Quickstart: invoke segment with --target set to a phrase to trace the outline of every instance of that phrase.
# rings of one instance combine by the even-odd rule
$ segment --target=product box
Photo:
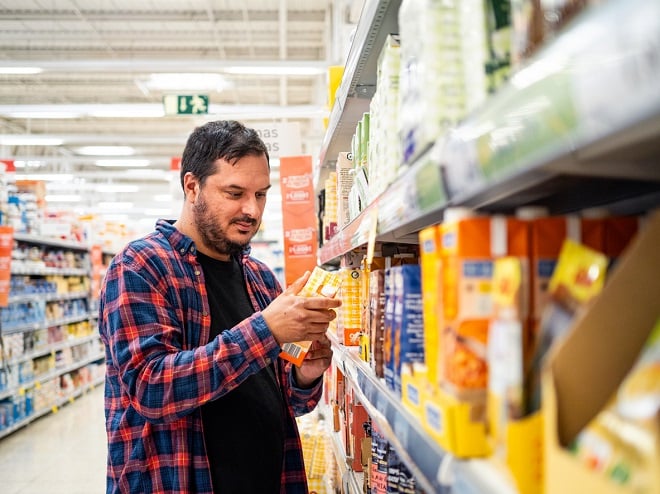
[[[397,396],[401,396],[401,371],[403,367],[410,367],[415,363],[424,363],[424,336],[420,266],[416,264],[407,264],[393,268],[395,274],[394,278],[395,282],[394,288],[396,300],[395,307],[393,345],[394,343],[394,390]]]
[[[441,229],[439,225],[433,225],[423,229],[419,233],[421,275],[424,335],[424,347],[425,363],[429,382],[438,383],[438,369],[440,346],[440,335],[441,313],[439,309],[441,305],[440,281],[441,259],[440,255],[441,245]]]
[[[323,296],[332,298],[336,295],[340,287],[341,279],[339,275],[335,272],[328,271],[316,266],[312,272],[305,285],[297,295],[307,297],[314,297]],[[307,354],[312,343],[311,341],[302,341],[298,342],[283,343],[280,357],[293,363],[299,367]]]
[[[369,277],[369,305],[368,309],[369,313],[367,330],[369,334],[370,346],[370,365],[377,377],[384,377],[383,365],[384,353],[383,347],[384,343],[385,305],[385,269],[378,269],[370,272]]]
[[[605,408],[636,361],[653,327],[660,316],[660,256],[657,249],[660,244],[660,213],[655,212],[648,220],[622,256],[609,277],[602,292],[575,322],[563,342],[551,350],[542,374],[542,409],[544,424],[546,468],[545,477],[545,491],[568,493],[630,494],[637,492],[660,493],[660,434],[657,429],[646,437],[648,469],[644,473],[648,481],[644,491],[615,484],[601,474],[589,470],[580,463],[568,449],[577,436],[594,417]]]
[[[340,231],[343,228],[350,222],[349,207],[349,196],[353,183],[354,177],[352,172],[353,168],[353,155],[349,152],[342,152],[338,154],[336,165],[336,178],[337,182],[336,186],[337,198],[337,226]]]
[[[362,330],[361,323],[362,316],[361,289],[361,280],[364,275],[361,268],[341,268],[339,274],[341,281],[341,287],[339,291],[339,297],[341,298],[342,304],[338,311],[337,335],[340,343],[347,346],[359,346],[359,337]]]

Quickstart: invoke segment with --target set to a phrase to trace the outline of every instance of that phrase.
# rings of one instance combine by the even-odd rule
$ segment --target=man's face
[[[216,160],[217,172],[208,177],[204,185],[199,191],[193,206],[195,226],[205,246],[218,254],[225,255],[241,252],[258,231],[266,202],[266,195],[270,185],[270,176],[268,164],[265,156],[245,156],[232,165],[224,160]]]

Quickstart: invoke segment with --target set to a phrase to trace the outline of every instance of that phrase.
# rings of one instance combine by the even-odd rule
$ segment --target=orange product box
[[[335,272],[328,271],[316,266],[305,284],[298,294],[299,296],[308,297],[314,297],[323,296],[332,298],[336,295],[340,287],[341,279],[339,275]],[[298,342],[283,343],[280,357],[293,363],[299,367],[307,354],[312,343],[311,341],[302,341]]]
[[[465,417],[474,424],[460,424],[457,431],[474,431],[474,425],[482,423],[480,441],[486,442],[488,367],[488,341],[489,323],[494,314],[493,291],[493,272],[495,259],[505,256],[512,256],[519,259],[521,266],[526,266],[529,249],[528,224],[512,217],[496,216],[480,216],[450,213],[441,227],[442,234],[441,269],[442,329],[440,344],[441,349],[439,369],[440,385],[448,394],[470,407],[470,414],[456,416],[460,419]],[[487,451],[485,447],[475,447],[472,451]],[[460,444],[462,439],[458,438],[448,444]],[[472,441],[477,436],[471,432]]]

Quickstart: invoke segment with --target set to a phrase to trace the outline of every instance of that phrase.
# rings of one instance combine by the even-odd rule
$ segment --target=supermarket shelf
[[[70,276],[85,276],[89,275],[89,270],[81,268],[63,268],[49,267],[37,265],[27,265],[27,266],[16,263],[12,263],[11,268],[11,275],[28,275],[47,276],[51,275]]]
[[[544,49],[504,87],[463,123],[439,140],[353,221],[319,249],[319,262],[324,264],[365,244],[368,237],[363,233],[375,228],[377,242],[415,242],[418,230],[440,221],[447,206],[465,206],[492,212],[510,213],[524,205],[544,205],[554,215],[606,204],[613,214],[637,214],[660,206],[660,168],[656,166],[660,148],[660,64],[660,1],[619,1],[606,3],[586,12],[572,27]],[[350,149],[350,142],[339,136],[333,137],[330,130],[327,138],[343,145],[342,151]],[[607,91],[602,88],[602,80],[608,80]]]
[[[18,430],[39,418],[52,412],[62,406],[73,401],[87,392],[93,389],[104,382],[104,377],[99,378],[89,385],[82,386],[70,394],[55,401],[51,408],[44,408],[31,414],[31,415],[15,423],[11,426],[0,431],[0,439]]]
[[[13,365],[56,352],[66,348],[69,348],[97,340],[101,337],[97,334],[88,336],[70,339],[65,341],[47,346],[35,351],[27,353],[15,358],[11,359],[6,362],[6,365]]]
[[[338,152],[350,150],[350,142],[357,123],[365,112],[369,111],[369,104],[375,90],[377,75],[377,58],[388,34],[398,32],[398,23],[397,14],[402,0],[366,0],[354,36],[347,58],[341,83],[337,90],[329,121],[328,127],[319,155],[319,169],[315,170],[315,183],[319,183],[320,169],[327,169],[336,163]]]
[[[0,399],[2,399],[20,393],[20,391],[34,386],[74,371],[94,362],[104,359],[104,353],[99,353],[98,355],[89,357],[76,362],[73,364],[57,369],[51,371],[41,375],[30,381],[23,383],[19,386],[0,391]]]
[[[6,335],[8,334],[39,330],[51,327],[64,325],[79,322],[90,319],[90,313],[84,313],[82,314],[77,314],[72,316],[50,320],[37,322],[11,327],[11,326],[2,328],[2,334]]]
[[[57,293],[34,293],[15,295],[10,295],[8,302],[10,304],[29,302],[35,302],[44,301],[48,302],[57,301],[61,301],[78,299],[89,298],[90,294],[88,291],[79,291],[81,292]]]
[[[516,490],[498,468],[486,460],[459,460],[443,450],[422,428],[418,420],[404,408],[399,397],[388,389],[382,379],[377,378],[367,364],[360,359],[356,348],[340,345],[332,336],[334,353],[333,360],[344,375],[353,385],[357,395],[372,419],[386,436],[425,492],[434,493],[448,492],[464,494],[516,494]]]
[[[88,251],[90,246],[77,242],[65,241],[48,237],[44,237],[36,235],[20,233],[15,232],[12,238],[16,241],[20,241],[25,242],[64,248],[73,250]]]
[[[333,451],[342,481],[347,487],[347,494],[358,494],[362,493],[362,489],[363,475],[352,470],[347,463],[347,457],[340,440],[338,432],[328,431],[328,434]]]

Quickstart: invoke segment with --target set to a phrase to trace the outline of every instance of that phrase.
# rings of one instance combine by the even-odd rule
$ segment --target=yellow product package
[[[324,296],[330,298],[334,297],[337,293],[341,283],[341,278],[337,273],[328,271],[316,266],[312,272],[307,282],[298,294],[299,296],[310,297]],[[280,357],[293,363],[298,366],[302,363],[313,341],[301,341],[297,342],[286,343],[282,345],[282,350]]]

